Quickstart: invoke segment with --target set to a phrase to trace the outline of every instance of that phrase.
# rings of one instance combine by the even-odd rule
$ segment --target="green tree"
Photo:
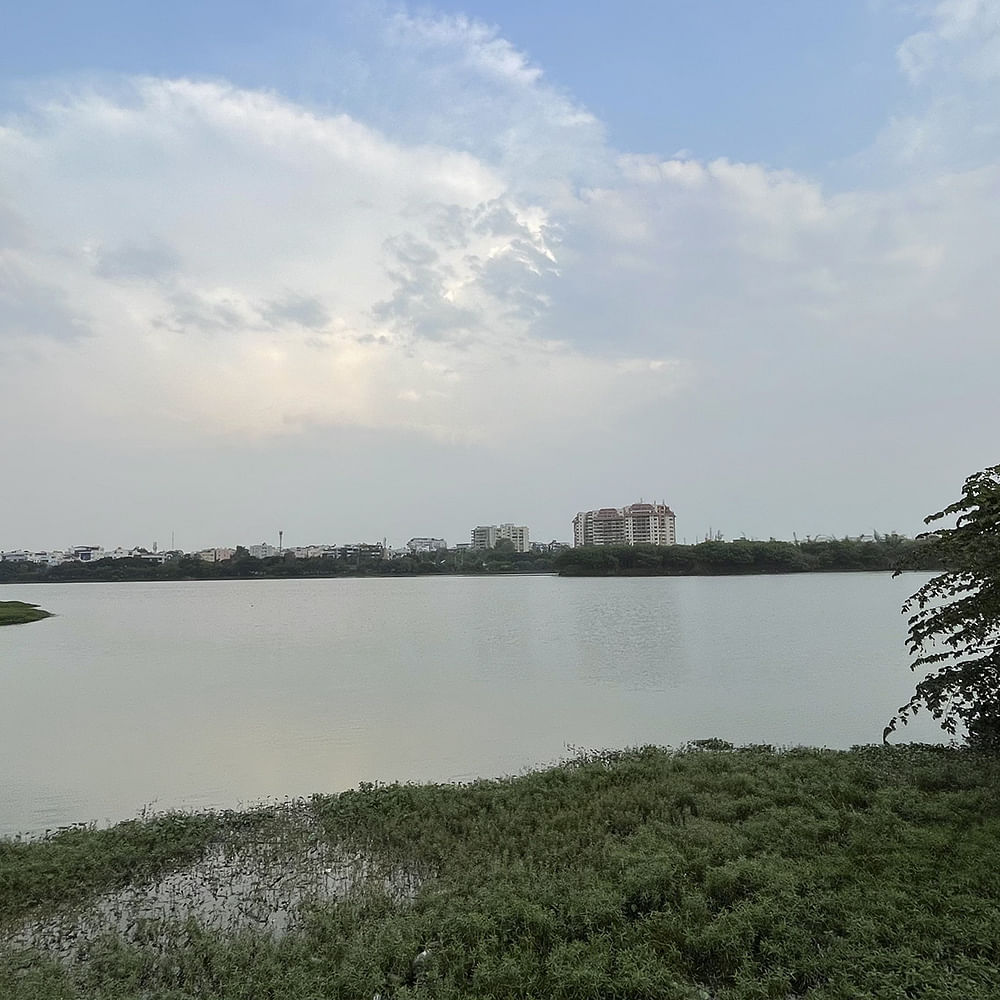
[[[969,746],[1000,752],[1000,464],[968,477],[959,500],[925,519],[926,524],[955,515],[955,527],[937,529],[919,537],[930,539],[946,571],[934,577],[906,601],[902,610],[909,615],[907,646],[914,659],[910,668],[925,675],[917,684],[913,695],[886,727],[885,737],[924,707],[941,723],[943,729],[954,736],[959,725],[965,725]]]

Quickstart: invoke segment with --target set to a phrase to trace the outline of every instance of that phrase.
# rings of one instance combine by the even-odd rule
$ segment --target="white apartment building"
[[[422,537],[414,537],[407,542],[405,548],[411,553],[428,553],[440,551],[448,549],[446,540],[442,538]]]
[[[526,552],[530,550],[530,534],[527,526],[520,526],[509,523],[504,523],[499,525],[479,526],[471,530],[471,550],[482,550],[494,548],[499,540],[503,539],[511,541],[516,552]]]
[[[527,526],[519,526],[509,523],[497,525],[497,540],[506,539],[512,541],[515,552],[526,552],[530,550],[530,543],[529,530]]]
[[[497,538],[497,530],[496,526],[477,526],[471,530],[471,541],[470,546],[473,551],[479,551],[494,548]]]
[[[650,503],[638,502],[622,508],[605,508],[577,513],[573,520],[574,532],[574,546],[591,545],[625,545],[640,544],[671,545],[676,544],[675,514],[665,503]]]

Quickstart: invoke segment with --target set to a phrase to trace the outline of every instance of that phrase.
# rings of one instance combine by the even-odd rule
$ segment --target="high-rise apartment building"
[[[497,525],[497,540],[506,539],[512,542],[516,552],[526,552],[530,550],[530,545],[529,530],[527,526],[519,526],[509,523]]]
[[[479,526],[471,530],[471,549],[476,550],[482,550],[494,548],[499,540],[505,539],[511,541],[516,552],[526,552],[530,550],[530,540],[528,527],[515,525],[511,523],[497,525]]]
[[[495,525],[488,526],[478,526],[472,529],[471,534],[471,550],[478,551],[488,549],[495,547],[497,536],[497,529]]]
[[[676,543],[675,514],[665,503],[648,503],[640,502],[621,508],[604,508],[578,513],[574,519],[574,546],[591,545],[619,545],[642,544],[671,545]]]

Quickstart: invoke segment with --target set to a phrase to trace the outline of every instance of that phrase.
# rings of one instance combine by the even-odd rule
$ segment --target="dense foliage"
[[[904,605],[904,612],[909,613],[908,647],[913,657],[912,669],[921,674],[930,671],[918,682],[913,696],[886,728],[886,736],[923,706],[953,735],[964,725],[971,744],[1000,753],[1000,464],[968,477],[959,500],[925,519],[928,524],[954,515],[955,527],[940,528],[928,533],[947,570],[921,587]]]
[[[693,545],[656,546],[652,545],[588,546],[565,550],[555,558],[555,569],[564,576],[701,575],[789,573],[795,572],[895,570],[902,566],[915,569],[934,569],[942,566],[932,543],[889,533],[864,540],[852,538],[788,542],[739,539],[732,541],[707,541]]]
[[[221,935],[194,926],[143,928],[134,941],[111,936],[92,943],[75,961],[59,963],[40,952],[0,946],[0,995],[9,1000],[256,998],[519,998],[655,1000],[898,1000],[996,996],[1000,979],[1000,820],[994,759],[971,751],[936,747],[861,748],[851,751],[733,749],[711,740],[701,749],[673,752],[653,748],[591,755],[569,764],[518,778],[459,786],[371,785],[304,804],[317,835],[393,870],[406,869],[418,876],[416,896],[393,900],[377,880],[340,901],[315,905],[299,930],[275,940],[257,933]],[[0,855],[0,885],[8,886],[0,916],[10,926],[39,903],[40,893],[61,904],[67,875],[45,840]],[[73,842],[75,868],[91,831]],[[162,830],[167,845],[193,830]],[[108,862],[114,879],[120,878],[120,857]]]
[[[100,830],[85,826],[62,829],[40,840],[0,840],[0,918],[10,918],[33,910],[72,905],[99,890],[106,890],[155,874],[168,866],[190,861],[201,853],[207,840],[218,828],[217,818],[208,815],[169,815],[125,822],[112,829]]]
[[[385,560],[367,553],[355,558],[322,557],[298,559],[291,553],[260,559],[240,551],[236,557],[220,562],[207,562],[194,555],[183,555],[158,563],[136,557],[115,559],[106,558],[90,562],[71,561],[51,566],[23,561],[0,561],[0,583],[63,582],[115,582],[172,580],[339,577],[343,576],[395,576],[551,572],[553,558],[545,553],[516,553],[502,546],[494,550],[479,552],[449,550],[438,553],[417,553]]]

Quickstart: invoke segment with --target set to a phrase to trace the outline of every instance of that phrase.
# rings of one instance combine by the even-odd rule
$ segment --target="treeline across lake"
[[[565,550],[556,556],[553,568],[563,576],[628,576],[671,575],[684,576],[852,571],[938,570],[943,568],[933,539],[911,539],[895,533],[867,539],[853,538],[788,542],[740,539],[732,541],[707,541],[692,545],[655,546],[649,545],[586,546]]]
[[[291,553],[260,559],[240,550],[229,560],[211,563],[193,555],[179,555],[159,563],[139,558],[102,559],[91,562],[70,561],[51,566],[23,561],[0,561],[0,583],[110,582],[275,578],[313,578],[363,576],[477,575],[557,572],[563,576],[721,575],[840,571],[890,571],[898,569],[937,570],[943,568],[932,540],[914,540],[894,534],[873,539],[811,540],[798,542],[737,540],[729,542],[708,541],[693,545],[590,546],[568,549],[554,555],[543,552],[518,553],[502,546],[486,551],[447,550],[386,558],[372,551],[349,557],[297,558]]]
[[[546,553],[519,553],[500,548],[478,552],[449,550],[435,553],[419,553],[389,558],[367,552],[348,558],[332,556],[297,558],[291,553],[261,559],[241,553],[226,561],[210,562],[193,555],[181,555],[159,563],[139,558],[106,558],[91,562],[69,561],[51,566],[23,561],[0,562],[0,583],[106,582],[278,578],[315,578],[361,576],[398,576],[553,572],[553,557]]]

